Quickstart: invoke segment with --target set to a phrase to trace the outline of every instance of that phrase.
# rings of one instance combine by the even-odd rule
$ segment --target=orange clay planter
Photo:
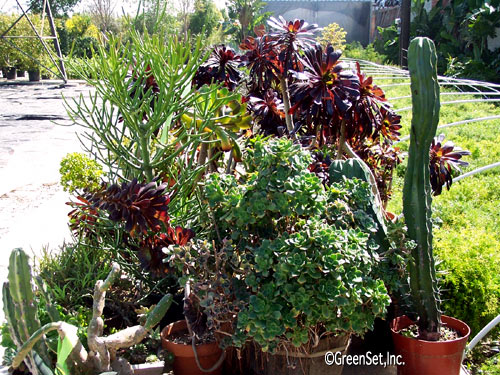
[[[187,331],[187,325],[185,320],[180,320],[169,325],[164,328],[161,333],[162,347],[170,352],[174,354],[173,371],[175,375],[221,375],[221,366],[211,372],[204,372],[200,370],[195,360],[195,356],[191,344],[179,344],[171,341],[172,334],[180,332]],[[219,347],[217,342],[196,345],[197,353],[201,366],[206,369],[212,368],[222,356],[222,351]]]
[[[461,335],[458,339],[440,342],[427,341],[406,337],[397,332],[415,323],[412,320],[405,316],[398,317],[391,322],[391,333],[393,338],[395,353],[402,356],[402,360],[405,364],[398,367],[398,375],[459,375],[463,355],[470,332],[468,325],[459,320],[442,315],[442,324],[455,330]]]

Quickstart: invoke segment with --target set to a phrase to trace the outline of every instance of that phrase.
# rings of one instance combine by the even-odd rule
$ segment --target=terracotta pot
[[[397,221],[398,217],[395,213],[389,211],[385,211],[385,217],[388,221],[395,222]]]
[[[398,366],[398,375],[459,375],[463,355],[470,332],[468,325],[459,320],[442,315],[442,322],[443,324],[457,331],[462,336],[457,339],[448,341],[438,342],[420,340],[403,336],[397,332],[415,323],[406,316],[399,317],[393,320],[391,324],[391,333],[393,338],[395,351],[397,355],[401,355],[404,365]]]
[[[201,371],[196,363],[193,350],[191,344],[179,344],[175,343],[170,339],[173,334],[179,332],[187,332],[187,325],[184,319],[170,324],[163,329],[161,335],[162,343],[162,347],[174,354],[173,370],[175,375],[221,375],[221,366],[209,373]],[[216,342],[196,345],[197,353],[201,366],[208,369],[215,365],[222,356],[222,351]]]

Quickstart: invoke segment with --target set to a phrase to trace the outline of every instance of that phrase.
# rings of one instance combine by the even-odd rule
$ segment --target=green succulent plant
[[[209,208],[204,221],[209,234],[206,242],[196,242],[184,247],[171,248],[169,260],[187,275],[182,281],[191,280],[192,293],[196,295],[199,307],[206,315],[208,327],[221,331],[220,321],[232,323],[231,345],[241,346],[249,339],[253,339],[266,351],[273,351],[284,343],[299,346],[313,341],[316,334],[344,332],[362,334],[372,328],[375,317],[383,315],[390,300],[383,280],[374,274],[381,259],[377,252],[378,246],[372,235],[379,227],[369,212],[371,191],[368,183],[359,179],[346,179],[326,187],[318,177],[308,169],[313,159],[308,151],[286,139],[264,139],[257,137],[250,140],[244,160],[245,170],[238,179],[232,175],[210,174],[205,183],[205,195]]]

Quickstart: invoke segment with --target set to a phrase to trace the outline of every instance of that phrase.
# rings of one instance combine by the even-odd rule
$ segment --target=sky
[[[135,13],[137,8],[138,0],[115,0],[115,9],[120,15],[122,8],[127,12]],[[0,0],[0,12],[7,13],[18,13],[19,11],[16,0]],[[81,2],[74,11],[83,11],[89,7],[90,0],[81,0]],[[225,7],[225,0],[214,0],[218,8],[221,9]],[[27,0],[19,0],[22,6],[26,9]]]

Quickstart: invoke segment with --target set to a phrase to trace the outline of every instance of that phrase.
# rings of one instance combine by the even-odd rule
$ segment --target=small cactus
[[[417,245],[412,251],[412,259],[409,265],[411,291],[416,311],[419,317],[419,338],[431,341],[438,340],[441,322],[441,314],[439,308],[439,296],[437,288],[434,258],[432,249],[431,196],[431,189],[429,173],[429,149],[439,123],[440,94],[437,76],[437,57],[434,44],[431,39],[419,37],[411,41],[408,53],[408,61],[411,83],[413,115],[411,125],[408,165],[405,177],[403,192],[403,211],[410,238],[415,241]]]
[[[40,322],[37,315],[37,306],[32,287],[32,281],[31,270],[28,257],[22,249],[17,248],[12,251],[9,260],[8,282],[3,283],[3,305],[5,316],[8,322],[12,338],[17,347],[21,347],[30,337],[34,333],[40,328]],[[47,364],[50,364],[45,343],[41,340],[34,348],[34,351],[30,354],[25,362],[28,368],[33,375],[37,375],[41,374],[46,375],[53,374]]]

